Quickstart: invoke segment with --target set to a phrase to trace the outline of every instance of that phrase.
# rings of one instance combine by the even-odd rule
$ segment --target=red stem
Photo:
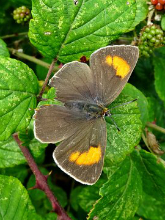
[[[42,96],[45,90],[47,84],[49,80],[51,74],[53,70],[56,60],[57,61],[56,57],[55,60],[54,58],[50,66],[45,80],[41,90],[37,98],[38,102],[41,101]]]
[[[33,188],[37,188],[45,192],[45,193],[50,201],[52,205],[53,210],[58,216],[58,220],[72,220],[68,216],[64,210],[59,204],[57,200],[53,194],[47,183],[47,177],[41,173],[37,166],[37,165],[34,160],[27,147],[23,146],[22,147],[22,143],[18,136],[18,134],[14,134],[13,137],[17,143],[25,157],[32,171],[35,176],[36,180],[36,186]]]

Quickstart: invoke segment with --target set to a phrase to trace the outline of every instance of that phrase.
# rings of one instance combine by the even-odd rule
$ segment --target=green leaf
[[[154,84],[154,76],[153,72],[154,68],[152,63],[152,59],[151,57],[147,58],[143,57],[140,57],[138,60],[137,64],[134,71],[133,76],[131,79],[133,79],[133,83],[136,88],[137,88],[147,96],[155,95]]]
[[[25,179],[28,175],[29,167],[28,167],[25,165],[19,165],[17,166],[11,167],[2,169],[1,167],[0,172],[0,174],[8,176],[12,176],[17,178],[18,179],[23,183],[25,180]]]
[[[165,153],[165,142],[163,142],[159,143],[159,145],[160,149],[164,151]],[[160,156],[162,157],[161,158],[165,161],[165,154],[164,154]]]
[[[155,120],[156,120],[156,121],[158,124],[156,116],[157,111],[156,113],[157,107],[158,102],[160,101],[153,97],[149,97],[147,98],[148,102],[148,108],[149,120],[147,120],[151,122]]]
[[[133,102],[125,105],[121,105],[133,99],[129,97],[124,95],[126,93],[122,92],[120,95],[109,107],[111,113],[111,117],[106,117],[107,125],[107,142],[106,153],[105,157],[106,161],[104,162],[114,163],[122,161],[125,157],[127,155],[133,150],[135,146],[139,143],[141,136],[142,123],[141,123],[139,110],[137,106],[137,102]],[[112,120],[113,119],[114,120],[118,127],[119,127],[120,131],[118,131]],[[112,109],[114,108],[112,107],[119,106],[116,108]]]
[[[54,100],[56,96],[56,92],[54,87],[52,87],[48,90],[47,95],[47,99],[51,99]]]
[[[30,141],[29,147],[34,158],[38,158],[43,159],[41,158],[40,158],[45,151],[45,147],[46,148],[48,144],[44,144],[40,142],[34,138],[31,142]],[[39,161],[38,162],[39,164]]]
[[[75,216],[70,212],[68,213],[67,213],[69,217],[73,220],[77,220],[77,218],[75,218]]]
[[[11,136],[8,140],[4,141],[0,141],[0,168],[3,168],[14,167],[15,165],[24,164],[26,163],[26,160],[21,151],[18,145],[12,137]],[[32,154],[35,159],[39,159],[44,152],[46,147],[47,147],[47,144],[40,143],[39,141],[34,138],[29,142],[29,147]]]
[[[37,107],[39,107],[43,105],[53,104],[58,105],[63,105],[61,102],[55,99],[56,97],[56,92],[54,87],[51,87],[45,95],[44,93],[42,97],[47,100],[41,101],[39,102]]]
[[[141,216],[147,218],[145,219],[156,220],[164,220],[165,218],[165,211],[164,213],[165,202],[163,203],[158,200],[157,200],[154,198],[146,194],[143,194],[143,198],[140,204],[140,206],[137,212],[137,214]]]
[[[13,6],[14,7],[18,6],[19,7],[23,5],[27,6],[31,8],[31,0],[8,0]]]
[[[17,220],[27,220],[32,219],[32,215],[35,214],[35,211],[32,205],[27,192],[20,182],[20,181],[13,177],[3,176],[5,175],[0,175],[0,214],[1,212],[0,218],[4,220],[16,219]]]
[[[164,32],[165,30],[165,16],[163,15],[161,19],[161,27]]]
[[[92,207],[96,201],[97,200],[99,199],[99,190],[101,186],[105,183],[107,179],[105,178],[100,178],[94,185],[85,187],[82,189],[78,195],[78,203],[82,209],[86,212],[89,212],[92,208]]]
[[[0,144],[0,168],[12,167],[16,165],[22,164],[26,162],[25,158],[22,153],[19,147],[18,148],[18,144],[14,141],[12,137],[5,141],[1,141]]]
[[[9,57],[10,57],[9,51],[8,50],[6,46],[6,44],[1,38],[0,41],[0,56]]]
[[[53,58],[57,57],[58,60],[65,63],[72,60],[79,60],[82,55],[89,57],[92,52],[99,48],[107,45],[111,41],[117,38],[121,34],[127,32],[134,23],[137,11],[136,10],[136,1],[132,0],[120,0],[116,1],[110,0],[79,0],[76,7],[73,0],[61,0],[43,1],[33,0],[32,11],[33,19],[30,20],[29,35],[32,44],[38,48],[38,49],[44,56]]]
[[[57,214],[55,213],[48,213],[45,217],[45,218],[42,219],[44,220],[56,220],[57,218]]]
[[[26,129],[30,121],[35,109],[36,105],[36,96],[38,92],[38,84],[36,76],[33,72],[28,66],[21,62],[13,59],[7,58],[2,58],[1,56],[0,61],[0,107],[1,105],[0,112],[0,140],[6,140],[10,137],[12,133],[22,130]]]
[[[82,190],[83,190],[84,186],[79,186],[75,188],[71,191],[70,198],[70,203],[73,209],[77,212],[79,207],[79,203],[77,202],[78,200],[78,196]]]
[[[161,101],[161,100],[157,98],[159,97],[154,97],[150,96],[152,97],[148,97],[148,104],[149,120],[151,122],[156,121],[157,125],[162,126],[160,127],[165,127],[165,107]],[[160,134],[160,132],[157,132],[157,134]]]
[[[4,141],[0,141],[0,168],[3,168],[14,167],[15,165],[24,164],[26,163],[26,160],[21,151],[18,145],[12,137],[11,136],[8,140]],[[33,156],[38,163],[39,161],[37,160],[41,160],[44,153],[47,146],[47,144],[40,143],[39,141],[34,138],[33,129],[33,120],[32,120],[28,128],[28,130],[20,135],[19,134],[19,139],[21,136],[21,140],[23,143],[23,147],[24,146],[28,146]],[[27,141],[28,145],[24,145]]]
[[[0,14],[0,24],[2,27],[3,23],[5,23],[5,9],[4,11],[5,4],[4,6],[2,2],[2,5],[1,5],[3,9],[1,9]],[[1,31],[0,29],[0,33],[3,33]]]
[[[123,90],[125,94],[130,96],[134,99],[137,99],[138,106],[141,114],[141,120],[143,124],[143,127],[145,127],[147,121],[148,123],[148,103],[147,99],[143,94],[142,92],[132,85],[128,83],[127,84],[124,88],[124,90]]]
[[[149,195],[160,201],[161,201],[165,202],[165,178],[163,174],[165,173],[165,167],[164,165],[158,157],[150,153],[143,150],[137,151],[136,149],[131,155],[132,158],[139,172],[142,179],[143,189],[144,192]]]
[[[148,6],[146,1],[142,0],[136,0],[136,6],[137,4],[136,12],[136,16],[134,21],[131,27],[130,26],[130,31],[134,29],[136,25],[137,25],[147,17],[148,13]]]
[[[96,203],[94,207],[89,214],[88,220],[98,219],[101,220],[125,220],[133,218],[134,215],[138,207],[140,199],[141,199],[141,180],[138,172],[135,165],[134,164],[130,157],[126,157],[126,158],[122,163],[121,165],[116,171],[103,186],[100,190],[100,195],[102,196]]]
[[[165,106],[165,92],[164,79],[165,67],[164,63],[165,55],[165,47],[163,47],[158,49],[157,48],[156,55],[157,55],[155,60],[154,58],[153,60],[154,65],[155,79],[155,88],[157,93],[161,100],[162,99],[163,101]]]
[[[131,220],[140,220],[142,219],[138,216],[134,216]],[[145,220],[144,218],[143,220]]]

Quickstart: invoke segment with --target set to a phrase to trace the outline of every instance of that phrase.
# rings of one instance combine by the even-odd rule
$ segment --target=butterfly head
[[[107,108],[103,108],[102,115],[106,117],[109,116],[111,116],[110,110]]]

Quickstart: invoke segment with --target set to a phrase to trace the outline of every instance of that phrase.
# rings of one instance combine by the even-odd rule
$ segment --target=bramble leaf
[[[136,165],[141,177],[143,186],[143,191],[147,194],[160,201],[161,201],[165,202],[165,183],[164,185],[165,180],[164,175],[165,171],[165,167],[164,165],[158,157],[146,151],[142,150],[138,151],[136,150],[132,152],[131,157]]]
[[[10,57],[9,51],[8,50],[6,46],[6,44],[1,38],[0,41],[0,56],[9,57]]]
[[[25,163],[26,161],[16,142],[14,141],[12,137],[5,141],[1,141],[0,144],[0,168],[13,167],[13,166]]]
[[[72,208],[76,211],[78,211],[79,207],[79,203],[77,202],[78,200],[78,196],[81,192],[83,190],[84,186],[78,186],[72,190],[70,196],[70,204]]]
[[[161,27],[164,32],[165,30],[165,16],[163,15],[161,19]]]
[[[104,178],[100,178],[94,185],[85,187],[82,189],[78,195],[78,203],[82,209],[86,212],[89,212],[96,201],[97,200],[99,199],[99,191],[102,186],[106,181],[108,179]]]
[[[36,105],[36,96],[38,92],[38,82],[36,77],[32,70],[28,66],[21,62],[13,59],[0,57],[0,107],[1,105],[0,112],[0,140],[6,140],[10,137],[12,133],[22,130],[26,129],[30,121],[35,109]]]
[[[125,105],[122,105],[132,100],[132,98],[124,95],[125,93],[126,92],[122,92],[119,96],[109,107],[111,113],[111,117],[106,117],[107,125],[107,145],[106,149],[105,162],[108,163],[114,163],[122,161],[134,148],[139,142],[141,137],[142,124],[140,118],[140,113],[136,101]],[[114,121],[120,130],[119,132],[117,128],[114,123]],[[115,108],[112,107],[117,107]]]
[[[23,183],[27,177],[28,175],[28,170],[29,172],[27,165],[21,165],[23,164],[16,166],[13,167],[3,168],[0,169],[0,174],[3,175],[7,176],[11,176],[15,177]]]
[[[130,31],[134,29],[136,25],[137,25],[143,20],[147,17],[148,11],[148,6],[146,1],[142,0],[136,0],[136,6],[137,4],[136,12],[136,16],[134,21],[131,27],[130,26]]]
[[[165,55],[165,47],[164,47],[157,49],[155,53],[156,53],[157,60],[153,59],[154,66],[155,80],[155,88],[157,93],[161,100],[162,99],[164,103],[165,106],[165,94],[164,77],[165,67],[164,63]]]
[[[143,124],[143,127],[145,127],[147,121],[148,122],[149,117],[148,112],[148,103],[147,99],[143,94],[142,92],[132,85],[128,83],[126,83],[128,84],[124,87],[123,92],[128,95],[132,97],[132,101],[133,99],[137,99],[138,106],[140,111],[141,116],[140,118]]]
[[[141,182],[140,176],[136,168],[136,167],[130,157],[126,157],[126,159],[122,162],[120,167],[110,176],[108,181],[104,184],[100,191],[101,198],[98,200],[89,214],[88,220],[98,219],[101,220],[123,220],[132,219],[138,207],[141,196],[142,191]]]
[[[1,219],[6,220],[13,219],[22,220],[20,219],[27,220],[32,219],[33,213],[35,216],[35,210],[33,206],[32,205],[27,192],[19,180],[13,177],[3,176],[5,175],[0,175],[0,207]]]
[[[159,201],[159,200],[156,199],[151,196],[147,195],[148,194],[143,193],[143,198],[140,204],[140,207],[138,209],[137,214],[140,216],[144,217],[145,219],[156,220],[164,220],[165,218],[165,211],[164,213],[165,201],[164,203]]]
[[[75,5],[73,0],[54,0],[50,1],[46,0],[33,0],[32,14],[33,18],[30,22],[29,37],[33,45],[37,47],[38,49],[45,57],[56,58],[62,62],[65,63],[72,60],[79,60],[83,56],[89,57],[92,52],[99,48],[107,45],[111,41],[115,39],[120,35],[132,29],[138,23],[136,18],[137,8],[137,2],[133,0],[120,0],[116,1],[110,0],[79,0],[77,5]]]
[[[26,160],[21,151],[18,145],[12,137],[11,136],[8,140],[4,141],[0,141],[0,168],[4,168],[13,167],[20,164],[25,164],[26,162]],[[47,146],[47,144],[40,143],[40,142],[33,137],[33,139],[29,141],[28,147],[29,146],[31,152],[35,159],[40,159],[41,155],[43,154],[45,149]]]

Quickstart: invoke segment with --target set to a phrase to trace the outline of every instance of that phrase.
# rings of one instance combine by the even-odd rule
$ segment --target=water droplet
[[[44,34],[49,36],[50,34],[51,36],[51,32],[47,31],[49,32],[44,32]]]

